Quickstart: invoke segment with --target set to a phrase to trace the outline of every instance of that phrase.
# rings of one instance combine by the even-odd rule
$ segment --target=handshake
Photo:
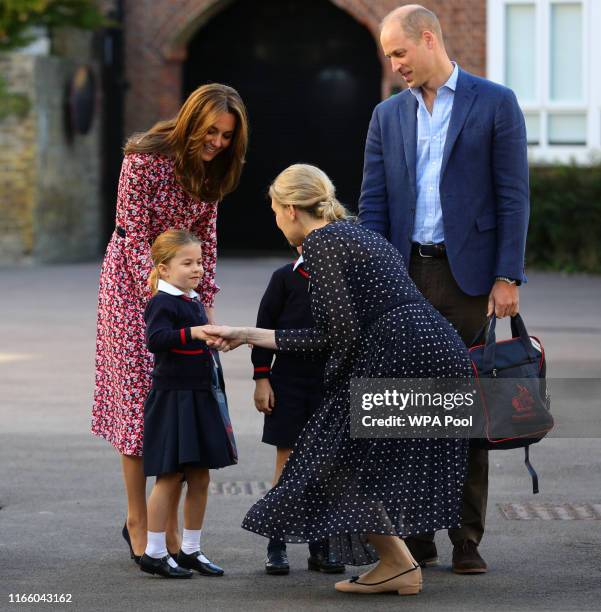
[[[234,349],[243,344],[249,344],[249,332],[256,328],[236,327],[221,325],[204,325],[200,326],[191,327],[191,335],[193,339],[205,341],[208,346],[219,351],[227,352]],[[265,332],[271,330],[261,330]]]

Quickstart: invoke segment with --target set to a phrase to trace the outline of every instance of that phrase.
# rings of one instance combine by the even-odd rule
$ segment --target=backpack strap
[[[532,466],[529,459],[529,445],[524,447],[525,455],[525,464],[531,476],[532,480],[533,490],[533,494],[539,493],[538,476],[536,472]]]

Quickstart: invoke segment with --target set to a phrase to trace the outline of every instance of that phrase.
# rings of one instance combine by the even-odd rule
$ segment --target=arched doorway
[[[226,198],[220,210],[219,223],[220,249],[265,251],[285,248],[285,241],[275,226],[265,195],[270,181],[289,164],[297,162],[314,163],[328,173],[335,182],[340,199],[352,209],[356,209],[360,189],[365,136],[373,107],[379,102],[381,89],[381,67],[375,41],[369,32],[349,15],[326,0],[262,0],[258,2],[234,2],[209,21],[189,42],[187,60],[184,65],[184,97],[199,85],[208,82],[222,82],[237,88],[248,107],[251,130],[251,139],[247,162],[238,191]]]

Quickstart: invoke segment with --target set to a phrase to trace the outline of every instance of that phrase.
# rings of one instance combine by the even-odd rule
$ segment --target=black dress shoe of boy
[[[168,555],[159,559],[155,559],[145,554],[140,558],[140,569],[145,572],[151,574],[157,574],[166,578],[192,578],[192,572],[180,566],[173,567],[167,562],[171,557]]]
[[[421,540],[409,537],[404,540],[416,562],[423,568],[435,566],[439,564],[439,559],[436,546],[433,541]]]
[[[265,563],[265,570],[267,574],[274,575],[285,575],[289,573],[290,569],[286,551],[286,546],[284,542],[276,542],[270,541],[267,551],[267,557]]]
[[[339,562],[336,558],[331,555],[324,554],[322,551],[317,554],[312,554],[308,559],[308,569],[312,571],[317,571],[328,574],[335,574],[344,573],[346,569],[345,565]]]
[[[222,568],[208,560],[201,551],[197,551],[188,555],[180,550],[177,557],[177,562],[181,567],[198,571],[201,575],[210,576],[221,576],[225,573]],[[208,561],[201,561],[203,556]]]
[[[310,542],[309,545],[310,556],[308,559],[308,569],[312,571],[317,571],[330,574],[336,574],[345,572],[346,568],[332,552],[330,552],[327,540],[323,541],[317,542]]]

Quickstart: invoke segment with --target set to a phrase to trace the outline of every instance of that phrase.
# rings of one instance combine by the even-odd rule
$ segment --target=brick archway
[[[166,61],[183,61],[186,57],[186,46],[192,36],[201,28],[217,13],[237,0],[192,0],[187,3],[190,7],[190,12],[186,14],[180,13],[176,14],[161,27],[161,34],[165,33],[164,37],[157,37],[156,42]],[[381,18],[366,1],[330,0],[331,3],[348,13],[357,21],[369,30],[377,41],[378,35],[378,25]]]
[[[181,104],[182,66],[187,57],[187,44],[194,34],[217,14],[237,0],[185,0],[176,4],[165,0],[155,0],[150,11],[140,3],[132,3],[126,14],[127,31],[126,48],[129,86],[126,107],[126,133],[148,129],[156,120],[175,114]],[[329,0],[336,6],[350,15],[370,32],[377,44],[379,21],[397,2],[369,2],[365,0]],[[389,88],[390,75],[386,75],[383,84],[383,91]],[[381,65],[386,66],[385,58],[380,54]],[[135,27],[139,22],[143,28]]]
[[[181,0],[176,3],[169,0],[154,0],[150,2],[125,2],[126,51],[127,81],[129,86],[126,99],[125,134],[147,129],[156,121],[176,113],[181,103],[182,79],[182,64],[186,58],[186,46],[191,37],[214,16],[236,0]],[[486,0],[422,0],[423,4],[437,13],[441,21],[447,48],[451,57],[458,60],[462,67],[477,74],[485,75]],[[397,6],[408,3],[413,0],[329,0],[333,5],[346,12],[369,31],[377,42],[378,36],[378,25],[383,16]],[[388,69],[385,59],[380,52],[380,60],[383,66],[382,95],[387,95],[391,84],[398,82]]]
[[[275,251],[286,248],[286,242],[273,223],[271,210],[265,204],[265,188],[285,166],[301,161],[318,166],[335,180],[338,197],[351,208],[355,208],[362,177],[365,132],[375,105],[380,101],[382,68],[378,58],[378,47],[371,32],[350,15],[328,0],[260,0],[260,2],[234,2],[216,15],[187,42],[187,58],[183,66],[183,98],[205,82],[221,82],[233,85],[241,95],[249,114],[251,135],[244,173],[236,191],[228,196],[219,213],[219,237],[222,251],[256,250]],[[240,211],[245,213],[245,223],[240,223]]]

